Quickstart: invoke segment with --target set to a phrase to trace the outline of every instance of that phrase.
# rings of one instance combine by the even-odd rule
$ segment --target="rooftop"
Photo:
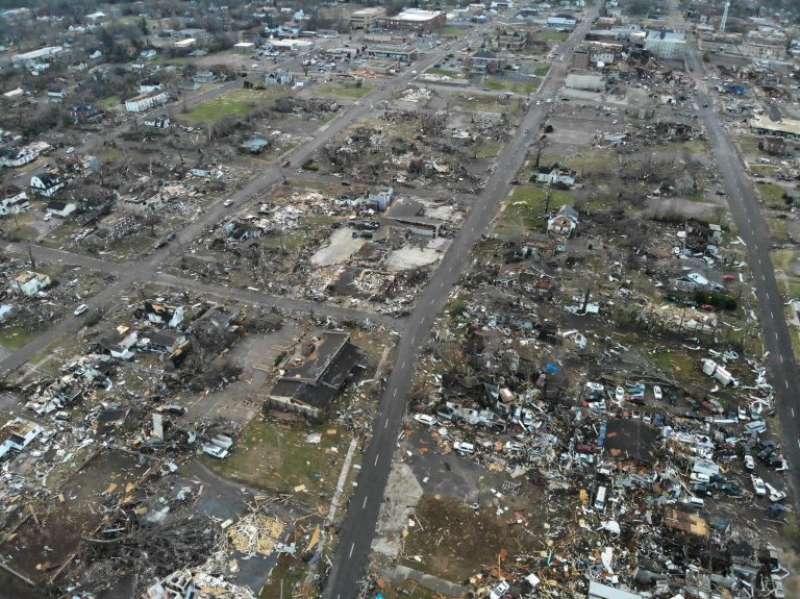
[[[441,11],[434,11],[412,8],[407,8],[392,18],[399,20],[423,22],[433,19],[443,14]]]

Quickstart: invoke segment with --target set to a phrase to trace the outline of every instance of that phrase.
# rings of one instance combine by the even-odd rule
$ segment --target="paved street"
[[[800,430],[798,423],[800,408],[794,395],[800,382],[794,357],[790,335],[785,319],[783,301],[776,282],[770,254],[771,240],[768,226],[761,213],[758,197],[740,156],[728,133],[723,126],[714,106],[713,98],[704,92],[703,65],[694,51],[689,51],[687,61],[698,88],[697,100],[700,115],[707,131],[728,198],[728,204],[740,235],[747,245],[748,260],[754,276],[754,289],[758,303],[763,335],[768,354],[766,360],[771,384],[775,387],[777,416],[781,429],[785,457],[791,466],[789,480],[799,510],[798,492],[800,488]]]
[[[511,189],[511,181],[524,163],[529,145],[539,136],[539,127],[546,115],[548,105],[545,101],[538,107],[534,101],[514,136],[499,156],[496,168],[486,187],[477,197],[463,228],[450,247],[429,284],[418,299],[415,310],[410,317],[398,348],[396,362],[382,398],[379,413],[373,425],[373,436],[364,456],[356,490],[350,501],[350,508],[341,529],[336,558],[324,595],[328,599],[351,599],[357,595],[368,561],[378,515],[392,462],[392,456],[406,410],[407,396],[412,384],[417,357],[428,336],[433,321],[445,306],[452,288],[469,263],[472,247],[487,229],[499,206]],[[594,16],[587,16],[562,49],[563,60],[553,64],[549,76],[535,98],[543,100],[556,94],[563,83],[574,46],[583,38]]]
[[[117,271],[119,278],[100,293],[85,302],[90,309],[104,309],[126,292],[127,287],[137,281],[148,281],[158,274],[161,266],[182,252],[184,247],[203,234],[211,227],[222,220],[226,214],[259,195],[267,193],[333,138],[356,122],[381,110],[379,105],[405,86],[419,72],[442,60],[446,54],[469,43],[470,37],[443,45],[435,52],[426,55],[402,74],[378,84],[376,89],[346,110],[333,121],[321,129],[314,140],[295,149],[281,159],[289,162],[288,171],[277,164],[269,167],[232,196],[224,196],[208,208],[199,219],[179,231],[175,241],[141,261],[126,263]],[[0,374],[6,374],[26,363],[63,337],[76,333],[81,328],[83,319],[69,315],[0,362]],[[284,306],[292,310],[313,310],[319,314],[330,314],[337,318],[385,320],[384,316],[345,310],[339,307],[263,295],[261,299],[264,305]],[[104,272],[112,272],[114,263],[33,245],[34,254],[85,266]],[[218,286],[215,295],[254,297],[246,291],[236,291]],[[199,284],[191,279],[182,280],[166,279],[177,286],[189,287]],[[231,200],[233,205],[225,206],[224,200]],[[16,250],[28,251],[26,246]]]

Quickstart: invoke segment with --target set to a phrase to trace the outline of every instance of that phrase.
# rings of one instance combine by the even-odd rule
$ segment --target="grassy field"
[[[505,91],[525,95],[533,93],[538,89],[540,82],[538,81],[513,81],[497,78],[492,78],[484,81],[484,88],[494,91]]]
[[[554,31],[539,31],[534,34],[534,39],[538,41],[544,41],[554,43],[561,43],[567,40],[570,35],[566,32]]]
[[[770,234],[771,240],[776,243],[786,243],[791,241],[789,233],[788,223],[785,219],[771,218],[766,218]]]
[[[360,99],[370,93],[375,87],[369,84],[363,84],[358,86],[354,85],[347,85],[331,83],[327,83],[320,86],[316,91],[316,95],[322,97],[332,97],[337,99],[350,100]]]
[[[103,99],[99,103],[100,108],[106,111],[114,110],[121,107],[121,100],[119,96],[114,95]]]
[[[534,74],[539,77],[544,77],[548,74],[550,69],[550,65],[544,64],[540,65],[538,65],[535,69]]]
[[[9,327],[0,329],[0,346],[11,351],[16,351],[24,346],[34,337],[35,333],[30,332],[18,327]]]
[[[758,182],[756,187],[762,200],[767,207],[774,210],[787,210],[788,206],[784,198],[785,191],[783,187],[772,183],[766,183]]]
[[[212,124],[226,118],[243,118],[247,116],[260,106],[286,93],[284,90],[251,90],[239,89],[199,105],[179,117],[183,121],[195,125]]]
[[[245,483],[254,487],[275,492],[292,493],[311,500],[318,500],[324,504],[325,500],[321,498],[331,495],[335,487],[348,442],[335,427],[302,427],[294,428],[265,421],[258,417],[253,419],[244,431],[232,454],[225,460],[205,459],[207,465],[224,477]],[[322,433],[322,442],[317,445],[306,442],[306,436],[312,432]],[[303,485],[305,490],[294,490]]]
[[[547,221],[548,211],[552,213],[558,210],[562,206],[574,203],[574,197],[570,192],[554,189],[549,190],[549,209],[547,200],[548,190],[543,187],[531,185],[523,185],[515,188],[507,200],[498,228],[499,233],[512,233],[521,229],[528,231],[543,231]]]
[[[783,294],[786,299],[795,299],[800,298],[800,277],[796,274],[800,269],[800,252],[789,249],[772,250],[771,256],[776,276],[777,282]]]
[[[460,38],[466,35],[467,30],[459,27],[449,26],[443,28],[440,32],[441,36],[453,38]]]
[[[501,98],[493,95],[483,94],[476,94],[468,96],[459,96],[456,101],[463,108],[471,111],[480,112],[486,112],[505,113],[511,115],[519,114],[520,109],[520,103],[516,98],[509,101],[505,98]]]
[[[478,159],[490,159],[496,157],[502,147],[502,145],[496,142],[487,141],[480,145],[477,150],[476,155]]]
[[[551,157],[543,155],[541,160],[543,164],[554,164],[558,162],[566,167],[577,171],[580,176],[585,178],[598,177],[607,178],[610,172],[614,172],[614,168],[618,163],[615,152],[610,150],[594,150],[568,156],[559,155]]]

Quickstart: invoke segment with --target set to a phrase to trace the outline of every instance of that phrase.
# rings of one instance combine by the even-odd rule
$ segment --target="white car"
[[[437,423],[437,419],[427,414],[415,414],[414,419],[418,422],[427,426],[435,426]]]
[[[738,418],[740,421],[744,421],[749,420],[749,416],[747,410],[747,408],[743,406],[739,406],[737,412],[738,410]]]
[[[88,306],[85,304],[81,304],[75,308],[74,313],[75,316],[79,316],[84,313],[88,310]]]
[[[522,453],[525,449],[524,445],[516,441],[506,441],[504,448],[506,452],[514,454]]]
[[[621,386],[617,386],[615,390],[615,400],[618,402],[622,402],[625,398],[625,392],[623,387]]]
[[[754,489],[755,494],[758,496],[765,496],[767,493],[767,489],[763,479],[754,475],[751,475],[752,484]]]
[[[786,493],[769,484],[770,483],[765,483],[765,486],[768,492],[770,501],[773,502],[777,502],[781,501],[787,497]]]
[[[663,393],[661,387],[658,385],[654,385],[653,390],[654,399],[660,402],[663,398]]]
[[[223,202],[223,206],[228,207],[232,205],[233,204],[233,200],[229,199]]]
[[[753,456],[747,453],[744,457],[744,464],[746,469],[752,472],[755,468],[755,464]]]
[[[457,441],[453,445],[454,450],[463,455],[469,455],[473,454],[475,450],[475,447],[472,443]]]
[[[228,450],[221,447],[213,443],[203,444],[202,449],[204,453],[212,457],[219,459],[224,459],[228,454]]]

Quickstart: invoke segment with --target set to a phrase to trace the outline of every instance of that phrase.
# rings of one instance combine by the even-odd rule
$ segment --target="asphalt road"
[[[287,153],[280,160],[289,162],[288,171],[279,165],[270,166],[231,196],[221,198],[209,207],[198,219],[181,230],[170,244],[140,261],[127,263],[119,273],[119,278],[99,293],[85,302],[90,309],[106,308],[124,294],[129,286],[138,281],[149,281],[159,276],[166,277],[159,272],[161,265],[182,253],[185,246],[203,234],[226,215],[260,194],[266,194],[275,185],[283,181],[284,177],[301,165],[324,145],[351,125],[369,115],[381,110],[379,105],[408,84],[415,74],[442,60],[448,52],[468,44],[470,39],[476,35],[477,31],[467,38],[443,45],[434,52],[423,57],[401,74],[378,84],[375,90],[350,107],[331,123],[321,128],[313,140]],[[83,319],[68,315],[0,362],[0,374],[4,375],[27,363],[57,341],[80,330]],[[292,310],[302,309],[303,302],[286,298],[262,296],[262,300],[269,305],[290,305]],[[72,255],[70,263],[85,264],[107,273],[111,267],[102,265],[104,261]],[[347,311],[343,308],[313,304],[314,312],[329,313],[341,319]],[[245,301],[253,295],[244,290],[236,291],[220,287],[215,290],[215,295],[239,296]],[[34,246],[34,253],[61,252]],[[182,282],[187,287],[197,286],[197,281],[187,279]],[[370,313],[372,320],[382,320],[386,317]],[[224,200],[231,200],[232,205],[224,206]]]
[[[392,456],[407,407],[407,397],[413,382],[416,361],[420,350],[428,338],[432,324],[447,302],[452,288],[470,261],[472,247],[486,230],[511,188],[511,181],[524,163],[529,145],[537,139],[549,104],[543,101],[539,107],[534,101],[510,142],[506,145],[498,159],[496,168],[483,191],[477,196],[461,231],[449,248],[427,287],[423,291],[401,337],[393,370],[385,389],[378,415],[373,425],[373,437],[364,455],[356,489],[350,500],[348,512],[340,529],[336,559],[328,580],[324,596],[328,599],[351,599],[357,596],[369,557],[378,516],[391,466]],[[561,48],[561,59],[554,62],[547,78],[535,99],[545,100],[554,96],[562,85],[575,46],[583,37],[594,17],[593,11]]]
[[[758,198],[741,157],[717,114],[713,98],[705,92],[704,67],[692,49],[687,56],[687,62],[698,89],[697,98],[699,114],[705,126],[728,198],[728,204],[740,235],[747,245],[748,261],[754,277],[753,288],[757,299],[767,356],[765,361],[771,383],[775,389],[775,405],[783,442],[784,456],[790,464],[787,479],[792,488],[796,508],[800,509],[800,428],[798,419],[800,407],[794,394],[800,382],[793,352],[790,334],[785,320],[783,300],[777,285],[770,255],[771,241],[769,228],[761,213]]]

